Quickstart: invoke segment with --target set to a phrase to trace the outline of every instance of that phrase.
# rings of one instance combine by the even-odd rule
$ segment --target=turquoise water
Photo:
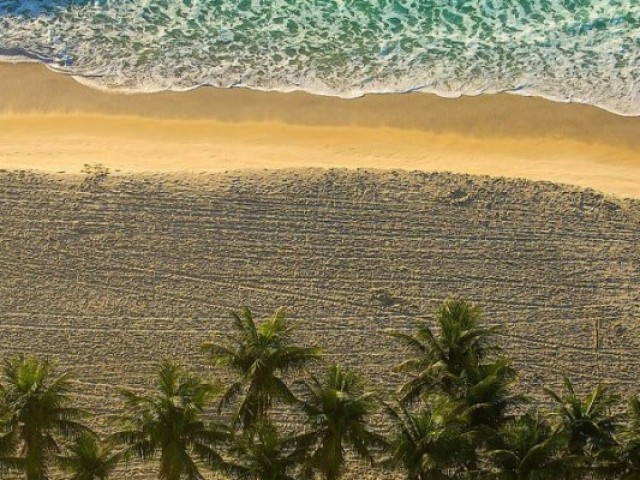
[[[77,76],[85,82],[102,88],[152,91],[168,89],[181,90],[206,85],[287,91],[302,90],[320,94],[353,97],[372,92],[400,92],[420,90],[446,96],[472,95],[504,91],[596,105],[625,115],[640,115],[640,0],[127,0],[0,0],[0,52],[7,57],[30,57]]]

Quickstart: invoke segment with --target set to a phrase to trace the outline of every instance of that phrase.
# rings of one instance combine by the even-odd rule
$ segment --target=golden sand
[[[376,95],[350,100],[296,93],[271,93],[229,89],[203,88],[185,93],[170,92],[128,95],[106,93],[82,85],[72,79],[35,64],[0,65],[0,168],[78,173],[86,163],[101,163],[116,172],[190,172],[269,168],[333,167],[426,170],[506,176],[573,184],[623,196],[640,197],[640,117],[621,117],[587,105],[553,103],[542,99],[502,95],[446,99],[426,94]]]

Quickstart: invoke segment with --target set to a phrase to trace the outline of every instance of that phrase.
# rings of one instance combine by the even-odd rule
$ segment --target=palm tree
[[[399,401],[397,407],[387,407],[396,429],[390,443],[391,458],[386,462],[388,466],[400,468],[404,471],[406,480],[440,480],[461,478],[466,472],[468,465],[476,463],[475,443],[477,442],[476,433],[467,429],[468,420],[464,412],[464,406],[451,401],[448,397],[431,397],[415,412],[408,410],[407,405]]]
[[[4,419],[3,443],[13,453],[4,459],[5,465],[24,472],[28,480],[42,480],[47,478],[48,464],[54,454],[60,450],[60,440],[73,438],[90,430],[79,421],[87,414],[83,411],[71,406],[71,376],[66,372],[54,377],[50,362],[33,357],[27,357],[20,355],[6,361],[3,370],[3,383],[0,392],[0,410]]]
[[[0,434],[0,473],[4,472],[10,469],[11,465],[11,458],[15,455],[16,445],[15,437],[11,431],[6,431],[6,425],[0,423],[0,431],[3,431]]]
[[[127,446],[127,452],[144,460],[152,459],[159,453],[159,478],[165,480],[178,480],[185,478],[192,480],[199,480],[203,478],[194,457],[214,467],[221,467],[224,463],[216,447],[229,439],[228,429],[220,423],[208,423],[204,421],[204,411],[217,391],[214,387],[197,376],[182,369],[173,362],[166,360],[159,367],[155,393],[148,395],[140,395],[128,389],[121,390],[128,413],[123,418],[125,429],[113,435],[113,440]]]
[[[346,448],[351,448],[358,457],[370,463],[374,460],[372,449],[386,446],[384,438],[371,430],[372,417],[378,405],[375,394],[367,390],[364,380],[355,371],[344,369],[338,364],[329,366],[323,380],[311,375],[311,380],[304,382],[304,393],[301,406],[307,417],[308,430],[300,441],[310,449],[309,468],[318,472],[327,480],[337,480],[344,472]]]
[[[256,324],[250,309],[245,307],[240,313],[232,312],[233,324],[233,334],[215,334],[212,342],[205,342],[202,347],[214,365],[228,367],[235,375],[235,381],[225,390],[219,405],[219,411],[240,396],[240,402],[233,417],[233,427],[240,425],[245,428],[250,428],[257,423],[268,421],[267,416],[274,400],[278,399],[288,403],[295,403],[295,397],[281,377],[293,370],[301,369],[319,357],[319,349],[296,346],[292,339],[293,327],[287,321],[285,309],[281,308],[277,310],[260,324]]]
[[[494,362],[477,366],[469,370],[465,377],[466,386],[464,390],[462,401],[469,411],[469,424],[472,429],[483,428],[486,432],[497,431],[507,419],[509,410],[527,400],[524,396],[514,393],[513,386],[516,381],[515,370],[505,358],[501,357]]]
[[[304,461],[305,453],[303,449],[299,448],[297,436],[291,435],[282,435],[273,425],[266,423],[258,423],[252,429],[248,430],[233,443],[231,451],[236,460],[230,464],[227,470],[232,476],[244,480],[295,480],[294,473]]]
[[[510,421],[501,428],[493,446],[488,453],[490,459],[496,470],[488,476],[498,479],[511,480],[542,480],[559,478],[568,460],[561,458],[562,441],[557,431],[553,431],[551,427],[536,414],[526,414],[521,417]]]
[[[70,445],[68,454],[58,456],[58,463],[63,470],[71,475],[68,480],[107,480],[123,457],[122,452],[113,452],[108,445],[101,444],[94,435],[86,434],[78,437],[74,443]]]
[[[640,478],[640,400],[636,397],[632,397],[629,402],[627,414],[627,420],[619,436],[620,446],[618,451],[619,467],[621,474],[621,478],[628,480]]]
[[[619,415],[612,414],[611,410],[617,400],[617,396],[610,394],[605,386],[600,384],[595,388],[583,399],[577,395],[571,381],[565,377],[564,382],[564,394],[558,394],[551,389],[545,388],[545,392],[558,404],[558,411],[554,414],[559,417],[563,433],[566,438],[568,452],[571,456],[582,457],[585,469],[602,473],[607,471],[608,466],[613,462],[612,455],[617,443],[614,436],[619,423]],[[584,475],[583,468],[576,467],[575,472],[569,476],[580,478]]]
[[[426,323],[420,324],[413,335],[396,332],[389,333],[413,352],[414,356],[400,364],[396,369],[412,374],[413,378],[400,388],[400,399],[404,402],[414,401],[423,394],[431,392],[436,388],[450,395],[459,396],[461,376],[471,368],[477,368],[489,351],[494,350],[487,341],[496,328],[481,327],[479,323],[482,315],[481,310],[465,300],[455,299],[448,299],[437,310],[437,321],[439,325],[439,331],[437,336]]]

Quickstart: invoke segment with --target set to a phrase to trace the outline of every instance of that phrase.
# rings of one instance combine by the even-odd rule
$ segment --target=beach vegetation
[[[68,446],[67,452],[57,455],[57,462],[63,472],[69,475],[69,480],[108,480],[121,461],[125,460],[124,452],[119,451],[115,451],[112,445],[108,443],[100,441],[97,436],[86,433],[77,437],[75,441]]]
[[[120,418],[124,428],[112,435],[112,440],[127,447],[126,453],[146,461],[157,460],[160,480],[199,480],[203,478],[198,461],[214,468],[221,468],[225,464],[218,448],[228,440],[229,434],[227,427],[216,419],[210,420],[205,414],[205,410],[210,404],[216,392],[216,388],[196,375],[185,370],[173,362],[165,361],[159,366],[154,390],[151,394],[140,394],[128,388],[121,391],[127,413]]]
[[[0,416],[2,423],[1,443],[4,455],[2,459],[4,466],[24,473],[26,480],[47,480],[50,467],[64,440],[71,440],[79,435],[90,433],[90,429],[82,422],[87,413],[72,405],[72,376],[67,372],[56,374],[48,360],[30,356],[19,355],[5,361],[2,371],[2,377],[0,391]]]
[[[536,412],[529,412],[502,425],[497,435],[492,438],[492,443],[487,452],[490,463],[493,468],[491,478],[509,480],[551,480],[562,478],[567,472],[571,471],[569,467],[574,458],[563,453],[563,440],[558,428],[552,428],[547,419],[541,416]]]
[[[301,407],[305,415],[306,432],[299,441],[308,449],[309,453],[306,463],[307,472],[316,472],[325,480],[338,480],[344,472],[347,460],[346,455],[350,450],[358,458],[370,464],[374,464],[375,452],[386,449],[388,445],[384,437],[373,429],[374,416],[380,404],[377,393],[368,389],[365,379],[355,370],[344,368],[336,362],[328,367],[321,379],[314,375],[304,382],[304,392],[302,396]]]
[[[550,414],[557,417],[561,433],[565,438],[566,454],[577,461],[570,478],[584,478],[586,473],[594,471],[607,475],[617,468],[617,451],[618,443],[615,436],[620,420],[620,415],[613,413],[613,409],[619,397],[610,393],[608,387],[602,384],[597,385],[593,390],[583,397],[577,393],[570,379],[564,378],[562,393],[557,393],[551,389],[545,387],[545,391],[556,403],[556,410]]]
[[[640,478],[640,401],[637,396],[633,396],[629,401],[625,421],[620,424],[620,432],[618,436],[619,446],[618,452],[619,468],[618,473],[620,477],[625,479]]]
[[[227,466],[227,470],[233,477],[244,480],[295,480],[306,458],[306,454],[299,441],[298,436],[292,433],[282,433],[278,427],[265,421],[260,421],[251,428],[246,430],[235,437],[229,449],[232,459]]]
[[[457,398],[461,397],[465,389],[465,380],[471,377],[473,370],[479,369],[488,352],[494,348],[490,341],[494,328],[482,326],[480,322],[482,314],[481,310],[466,300],[456,299],[449,299],[438,308],[436,316],[438,331],[434,332],[427,321],[418,324],[413,334],[393,331],[388,334],[401,343],[412,355],[398,366],[397,370],[410,375],[409,380],[401,386],[398,392],[401,402],[410,402],[418,400],[421,395],[429,394],[436,390]]]
[[[202,344],[202,349],[207,355],[212,365],[224,368],[235,377],[225,389],[219,401],[219,411],[237,401],[232,421],[233,427],[240,426],[245,429],[249,429],[260,423],[267,423],[272,403],[277,400],[291,405],[297,401],[287,382],[288,375],[301,370],[319,358],[320,352],[319,348],[296,345],[292,337],[294,326],[288,321],[285,308],[280,308],[261,322],[256,321],[250,308],[246,307],[239,312],[232,312],[232,331],[228,333],[214,333],[211,340]]]
[[[499,350],[499,329],[485,324],[482,310],[466,300],[450,299],[443,302],[431,319],[419,321],[413,332],[392,331],[389,337],[404,347],[405,358],[397,364],[398,385],[388,392],[374,389],[364,373],[331,360],[326,364],[318,346],[299,344],[294,324],[280,308],[259,321],[248,307],[232,313],[228,328],[216,332],[201,346],[206,358],[199,375],[169,359],[160,360],[152,386],[145,389],[113,388],[122,400],[123,411],[114,422],[99,420],[78,407],[78,389],[68,371],[59,372],[45,359],[17,355],[5,361],[0,380],[0,475],[30,479],[67,478],[71,480],[104,480],[117,477],[128,463],[146,462],[160,480],[202,480],[209,477],[248,480],[337,480],[349,476],[357,464],[377,470],[379,478],[482,480],[611,479],[627,480],[640,478],[640,398],[631,396],[625,409],[610,385],[598,384],[593,388],[564,379],[561,388],[542,388],[535,398],[548,398],[551,402],[539,403],[522,395],[515,365]],[[100,425],[106,437],[102,438],[87,425]]]
[[[388,466],[400,469],[407,480],[456,479],[469,473],[468,466],[477,463],[475,446],[478,433],[468,428],[468,419],[463,405],[456,403],[446,396],[434,395],[423,401],[420,407],[412,409],[401,401],[387,407],[387,411],[393,423],[395,431],[390,439],[390,457],[387,461]]]

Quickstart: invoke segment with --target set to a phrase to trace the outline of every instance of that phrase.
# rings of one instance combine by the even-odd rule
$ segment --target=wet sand
[[[622,117],[587,105],[554,103],[542,99],[503,95],[446,99],[422,93],[399,95],[373,95],[350,100],[296,93],[276,93],[231,89],[202,88],[190,92],[123,95],[94,90],[36,64],[1,64],[0,69],[0,168],[77,173],[87,164],[101,163],[116,173],[163,172],[216,172],[230,170],[332,167],[421,170],[493,175],[568,183],[622,196],[640,197],[640,117]]]

